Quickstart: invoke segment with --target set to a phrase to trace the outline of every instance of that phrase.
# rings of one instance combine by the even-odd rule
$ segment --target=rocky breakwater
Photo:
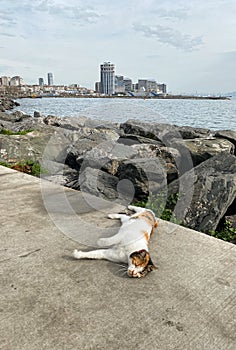
[[[18,111],[10,114],[0,113],[0,163],[28,172],[30,168],[22,167],[23,163],[35,162],[41,165],[42,172],[41,176],[46,179],[74,189],[84,191],[112,202],[116,201],[125,205],[140,202],[154,208],[160,217],[165,210],[171,211],[173,219],[179,221],[188,227],[204,232],[217,229],[226,216],[232,218],[236,215],[236,158],[235,154],[236,132],[230,131],[213,131],[206,129],[176,126],[165,124],[152,124],[131,120],[121,124],[94,120],[84,117],[61,118],[56,116],[43,116],[35,111],[34,118]]]
[[[11,99],[7,98],[0,98],[0,112],[5,112],[6,110],[10,110],[20,105],[19,103]]]

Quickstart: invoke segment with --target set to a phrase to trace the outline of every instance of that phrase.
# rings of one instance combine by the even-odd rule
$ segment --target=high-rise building
[[[100,67],[100,93],[102,94],[109,95],[113,95],[115,91],[115,65],[110,62],[104,62]]]
[[[43,86],[44,84],[44,79],[43,78],[39,78],[39,86]]]
[[[48,75],[48,84],[49,86],[53,86],[54,85],[53,80],[53,74],[52,73],[48,73],[47,77]]]
[[[6,76],[2,76],[0,80],[1,80],[1,85],[8,86],[10,85],[10,82],[11,78]]]
[[[133,84],[131,79],[129,78],[124,78],[123,82],[124,82],[125,91],[132,91],[133,87]]]
[[[18,86],[25,85],[24,81],[23,80],[20,76],[15,76],[11,78],[10,81],[10,85],[13,86]]]

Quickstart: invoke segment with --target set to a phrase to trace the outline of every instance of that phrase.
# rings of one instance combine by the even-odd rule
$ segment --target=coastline
[[[9,93],[1,96],[0,95],[0,99],[13,99],[36,98],[84,98],[109,99],[140,99],[144,100],[157,99],[162,99],[166,100],[171,99],[196,100],[229,100],[232,98],[229,96],[217,96],[213,95],[207,96],[183,95],[179,94],[178,95],[166,94],[162,94],[154,96],[144,95],[130,96],[132,95],[114,95],[110,96],[108,95],[84,94],[67,94],[63,93],[43,94],[32,93],[32,94],[23,95],[19,93]]]
[[[135,203],[140,202],[143,206],[155,204],[158,217],[163,217],[173,220],[195,230],[208,233],[222,229],[222,223],[231,216],[236,220],[235,204],[236,200],[236,131],[225,130],[215,131],[204,128],[197,128],[167,124],[151,123],[130,119],[125,122],[119,123],[97,120],[86,117],[60,117],[49,115],[45,116],[36,111],[33,117],[20,111],[10,113],[0,112],[0,164],[26,173],[42,177],[46,180],[77,190],[86,192],[99,197],[109,202]],[[236,238],[233,232],[226,240],[236,242]],[[194,197],[189,203],[189,193]],[[166,202],[164,207],[162,202],[163,198]],[[186,206],[183,212],[182,203]],[[182,204],[178,203],[180,197]]]
[[[103,99],[107,98],[112,99],[140,99],[144,100],[151,99],[166,99],[164,100],[170,99],[174,99],[195,100],[230,100],[230,97],[220,96],[200,96],[170,95],[150,96],[115,96],[117,95],[109,96],[84,95],[80,95],[72,94],[71,95],[65,94],[58,95],[54,94],[56,95],[50,95],[40,96],[42,95],[34,96],[29,95],[27,96],[21,97],[17,97],[17,99],[26,98],[78,98],[92,98]]]

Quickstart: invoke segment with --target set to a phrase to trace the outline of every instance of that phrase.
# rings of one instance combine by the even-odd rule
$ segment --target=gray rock
[[[134,188],[134,196],[137,200],[141,200],[146,199],[149,193],[156,193],[160,188],[164,188],[167,184],[166,163],[162,159],[156,158],[144,158],[142,159],[138,159],[126,160],[120,163],[117,173],[119,180],[123,180],[130,181]]]
[[[215,137],[228,140],[229,141],[234,144],[235,148],[236,146],[236,131],[228,130],[219,130],[221,131],[216,131],[214,135]]]
[[[175,208],[175,215],[188,227],[200,231],[205,232],[216,229],[220,221],[224,216],[228,209],[235,199],[236,195],[236,156],[225,153],[221,153],[204,162],[185,174],[179,179],[169,185],[169,196],[179,192],[180,197]]]
[[[9,110],[14,108],[15,107],[20,105],[19,103],[11,99],[7,98],[1,98],[0,101],[0,111],[3,112],[6,110]]]
[[[33,114],[34,118],[43,118],[43,116],[41,112],[35,111],[34,112],[34,116]]]
[[[235,149],[234,144],[229,141],[225,139],[213,138],[195,138],[197,139],[185,140],[176,140],[176,145],[181,145],[188,149],[191,155],[194,167],[208,159],[217,154],[223,153],[228,154],[234,154]]]
[[[29,115],[28,115],[21,111],[16,111],[12,113],[1,113],[0,115],[0,119],[6,121],[13,122],[11,123],[19,122],[24,121],[22,120],[29,118],[33,118]]]
[[[138,144],[147,144],[162,145],[162,143],[160,141],[156,141],[142,136],[129,134],[123,134],[117,141],[117,142],[125,145],[130,146]]]
[[[89,193],[98,197],[110,200],[116,200],[119,196],[117,190],[117,185],[119,180],[115,177],[99,169],[89,168],[91,167],[87,167],[82,171],[81,171],[78,178],[72,183],[66,185],[75,189],[79,189],[84,192]]]
[[[231,224],[232,228],[236,229],[236,213],[235,215],[231,215],[225,216],[225,220],[229,222]]]
[[[92,130],[102,130],[107,132],[105,133],[112,133],[113,130],[117,135],[119,131],[119,124],[115,123],[101,121],[97,120],[93,120],[89,118],[83,116],[75,117],[64,117],[62,118],[57,116],[49,115],[43,118],[45,124],[57,127],[59,127],[71,130],[87,130],[87,133],[92,132]]]
[[[179,132],[183,139],[190,139],[201,138],[205,138],[210,137],[212,133],[209,129],[201,128],[195,128],[187,126],[177,126],[177,128]]]
[[[180,133],[178,132],[178,128],[173,125],[167,124],[163,124],[149,123],[141,122],[137,120],[130,119],[124,123],[121,124],[120,127],[123,130],[124,134],[130,134],[144,137],[153,140],[157,141],[162,142],[163,145],[171,147],[171,145],[174,139],[180,139],[182,138]]]

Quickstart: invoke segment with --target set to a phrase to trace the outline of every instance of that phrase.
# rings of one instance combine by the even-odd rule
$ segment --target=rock
[[[176,140],[176,145],[181,145],[187,148],[189,151],[191,155],[194,167],[201,163],[215,155],[221,153],[230,154],[234,154],[235,149],[234,144],[229,141],[224,139],[212,138],[195,138],[197,139],[180,140]]]
[[[177,218],[183,221],[184,225],[195,230],[205,232],[216,229],[220,221],[224,216],[230,206],[236,198],[236,157],[233,155],[225,153],[220,153],[202,163],[190,171],[186,173],[179,179],[169,185],[169,198],[178,192],[180,197],[175,209],[175,214]]]
[[[76,189],[80,189],[81,191],[89,193],[96,196],[96,197],[100,197],[105,199],[114,200],[118,198],[117,185],[119,180],[115,177],[99,169],[89,168],[91,167],[86,167],[79,175],[76,180],[73,181],[73,183],[69,183],[65,186]]]
[[[216,137],[221,139],[225,139],[229,141],[234,144],[235,148],[236,146],[236,131],[228,130],[219,130],[221,131],[216,131],[214,135]]]
[[[91,130],[102,130],[107,132],[107,133],[114,131],[114,133],[118,134],[119,128],[119,124],[115,123],[107,122],[96,120],[92,120],[88,118],[82,116],[78,117],[68,117],[61,118],[57,116],[49,115],[48,116],[43,118],[44,123],[47,125],[56,126],[54,127],[59,127],[71,130],[86,130],[91,132]]]
[[[161,188],[166,187],[167,181],[166,168],[166,164],[162,159],[158,158],[145,158],[139,159],[126,160],[120,163],[117,173],[119,180],[123,180],[130,181],[134,188],[134,198],[137,200],[145,200],[148,196],[150,192],[154,194]]]
[[[104,158],[107,151],[108,144],[110,147],[114,147],[114,141],[120,137],[116,132],[112,130],[96,129],[92,129],[85,127],[84,128],[80,128],[80,130],[76,132],[77,140],[71,144],[68,144],[66,151],[67,155],[66,156],[65,163],[71,167],[79,170],[84,158],[88,157],[88,159],[92,159],[97,163],[101,161],[98,154],[99,153],[101,157],[103,152]]]
[[[229,222],[231,224],[232,228],[236,229],[236,215],[232,215],[228,216],[225,216],[225,220]]]
[[[137,135],[128,134],[124,134],[124,135],[120,137],[117,141],[117,142],[125,145],[130,146],[138,144],[148,144],[161,145],[163,144],[159,141],[152,140],[148,138]]]
[[[16,111],[10,114],[6,113],[1,113],[0,118],[2,120],[12,122],[12,123],[19,122],[23,121],[23,120],[28,118],[32,118],[32,117],[20,111]]]
[[[41,161],[44,156],[47,159],[55,161],[55,158],[59,152],[63,150],[65,146],[64,143],[68,139],[64,134],[63,129],[55,135],[55,131],[50,128],[42,131],[36,131],[30,132],[25,135],[0,135],[0,160],[8,163],[13,164],[20,161],[25,160]]]
[[[3,112],[6,110],[9,110],[14,108],[20,105],[18,102],[12,100],[12,99],[7,98],[4,98],[0,99],[0,111]]]
[[[34,112],[34,118],[43,118],[43,116],[41,112],[35,111]]]
[[[131,119],[120,125],[121,130],[123,130],[124,134],[132,134],[137,136],[141,136],[149,139],[157,141],[162,142],[163,145],[172,147],[171,146],[171,142],[172,144],[173,139],[177,139],[182,138],[178,130],[174,125],[166,124],[147,123],[136,120]]]
[[[207,138],[211,136],[212,135],[212,131],[208,130],[210,129],[200,128],[195,128],[187,126],[177,126],[178,131],[183,139],[188,139],[203,138]]]

